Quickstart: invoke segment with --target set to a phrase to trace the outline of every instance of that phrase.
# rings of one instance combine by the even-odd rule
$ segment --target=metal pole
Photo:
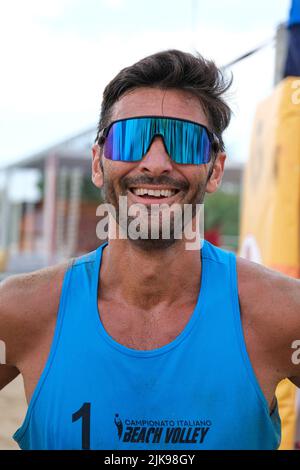
[[[287,28],[285,24],[281,24],[277,27],[275,42],[276,40],[275,54],[275,62],[274,81],[274,85],[276,85],[281,81],[283,77],[285,64],[287,56],[288,42],[288,33]]]
[[[64,252],[65,250],[65,228],[66,212],[67,192],[67,188],[68,172],[67,168],[63,167],[59,172],[58,181],[58,202],[57,206],[56,237],[57,252],[62,258],[65,254]]]
[[[78,234],[80,211],[80,200],[81,192],[82,172],[80,168],[76,168],[71,172],[70,190],[70,194],[69,213],[68,217],[67,238],[67,257],[72,256],[76,253],[78,238]]]
[[[6,269],[7,262],[8,258],[9,238],[10,218],[10,202],[9,191],[11,180],[12,173],[11,170],[5,170],[4,175],[4,185],[2,193],[1,209],[0,232],[0,271]]]
[[[34,247],[35,223],[35,207],[34,203],[30,202],[25,202],[25,228],[24,226],[25,232],[25,251],[31,253],[34,251]]]
[[[20,250],[20,245],[19,247],[20,239],[20,225],[22,213],[22,206],[20,202],[15,202],[12,207],[11,215],[12,219],[11,222],[11,250],[14,254],[19,252]]]
[[[54,260],[55,250],[55,239],[56,203],[56,187],[57,167],[58,163],[55,154],[50,154],[47,158],[45,162],[45,185],[44,192],[43,215],[43,232],[44,244],[45,260],[47,265],[52,264]]]

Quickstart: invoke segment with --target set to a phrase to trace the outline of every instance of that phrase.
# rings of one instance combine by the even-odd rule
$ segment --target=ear
[[[213,164],[213,168],[212,173],[208,182],[207,181],[206,192],[208,193],[212,193],[216,191],[219,187],[221,183],[224,171],[224,166],[226,158],[226,154],[223,152],[219,152]]]
[[[92,180],[96,187],[101,188],[103,185],[103,169],[101,161],[102,156],[100,147],[98,144],[94,144],[92,148]]]

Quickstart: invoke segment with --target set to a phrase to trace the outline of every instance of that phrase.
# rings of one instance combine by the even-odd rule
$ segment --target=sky
[[[120,70],[147,55],[168,48],[176,48],[191,52],[196,50],[221,66],[274,36],[277,25],[287,19],[291,0],[252,0],[248,2],[239,0],[28,0],[0,0],[0,55],[1,59],[0,92],[0,167],[32,154],[86,129],[96,127],[104,87]],[[274,65],[274,48],[270,46],[232,68],[234,82],[227,98],[235,114],[225,137],[231,160],[243,162],[247,159],[252,122],[257,103],[270,93],[273,85]]]

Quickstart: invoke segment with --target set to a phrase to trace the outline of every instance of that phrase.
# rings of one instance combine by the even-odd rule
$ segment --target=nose
[[[141,170],[147,173],[150,173],[154,176],[158,176],[162,174],[168,173],[172,171],[172,163],[171,159],[166,151],[163,140],[161,136],[156,136],[153,140],[151,145],[148,151],[140,162],[139,167]]]

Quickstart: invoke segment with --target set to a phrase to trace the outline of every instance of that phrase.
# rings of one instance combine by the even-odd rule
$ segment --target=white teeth
[[[174,195],[175,194],[175,190],[170,190],[166,189],[162,190],[158,190],[142,188],[133,188],[132,191],[135,195],[140,196],[146,195],[147,194],[151,196],[159,197],[163,196],[164,197],[170,197]]]

